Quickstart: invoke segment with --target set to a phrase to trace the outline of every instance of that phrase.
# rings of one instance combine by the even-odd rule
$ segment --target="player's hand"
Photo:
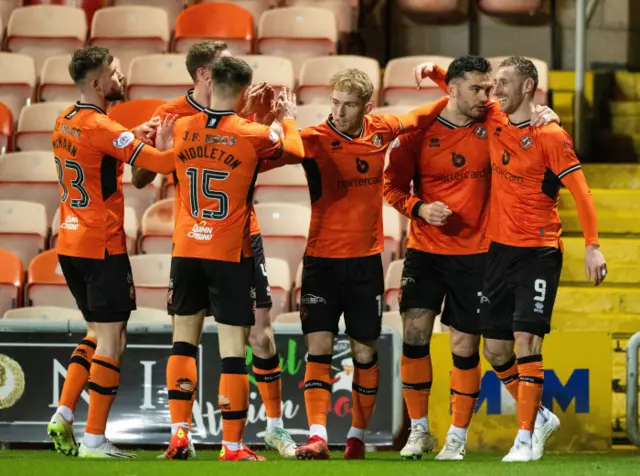
[[[433,72],[435,68],[435,64],[431,62],[425,62],[415,67],[414,72],[414,78],[416,83],[417,89],[420,89],[422,80],[428,78]]]
[[[163,119],[157,130],[156,135],[156,143],[155,147],[159,150],[164,151],[173,148],[173,129],[178,118],[178,114],[167,114]]]
[[[161,117],[155,117],[150,120],[133,129],[134,136],[149,145],[154,145],[155,137],[158,127],[161,123]]]
[[[560,119],[558,115],[552,109],[547,106],[536,105],[532,114],[530,123],[535,127],[539,127],[543,125],[547,125],[554,122],[560,123]]]
[[[287,119],[295,119],[297,114],[296,95],[286,86],[284,86],[279,94],[274,108],[276,119],[280,121]]]
[[[269,87],[266,82],[261,82],[259,83],[250,85],[245,94],[244,101],[244,106],[241,112],[241,116],[246,117],[257,113],[261,105],[264,93]]]
[[[271,86],[267,86],[261,93],[255,114],[255,122],[266,125],[269,125],[273,123],[276,117],[275,108],[275,94],[273,89]]]
[[[441,226],[446,224],[447,219],[452,213],[452,212],[447,205],[441,202],[435,202],[427,204],[423,204],[418,211],[419,216],[425,220],[429,224],[435,226]]]
[[[590,245],[586,247],[585,260],[585,270],[587,279],[597,286],[603,282],[607,274],[607,266],[603,255],[599,249],[599,245]]]

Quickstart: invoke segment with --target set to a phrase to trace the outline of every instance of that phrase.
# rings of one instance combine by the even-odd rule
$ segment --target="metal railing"
[[[626,387],[626,410],[627,430],[629,441],[640,448],[640,434],[638,422],[638,359],[638,355],[640,348],[640,331],[632,336],[627,345],[626,356],[626,372],[627,376]]]

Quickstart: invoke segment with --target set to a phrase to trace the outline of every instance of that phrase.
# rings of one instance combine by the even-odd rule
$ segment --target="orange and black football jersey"
[[[252,256],[249,225],[252,208],[252,195],[260,159],[279,159],[283,153],[284,144],[268,127],[239,118],[233,111],[213,111],[205,108],[204,112],[178,120],[174,130],[174,149],[177,177],[180,184],[180,208],[176,215],[173,256],[239,262],[243,256]]]
[[[64,110],[56,121],[52,138],[53,152],[58,174],[61,201],[60,212],[60,228],[57,248],[59,254],[85,258],[104,259],[106,249],[111,255],[127,253],[123,226],[124,216],[124,200],[122,190],[122,179],[124,163],[166,173],[173,169],[173,157],[171,151],[160,152],[136,139],[133,133],[109,118],[103,110],[94,105],[78,103]]]
[[[432,126],[427,129],[400,136],[390,147],[390,159],[385,172],[384,192],[386,200],[400,212],[411,219],[407,247],[426,252],[447,255],[464,255],[481,253],[488,250],[488,240],[485,235],[488,219],[491,176],[487,131],[483,123],[475,122],[463,127],[456,126],[439,116]],[[432,226],[417,216],[416,206],[422,203],[431,203],[438,201],[446,204],[453,213],[444,226]],[[413,194],[410,186],[413,180]]]
[[[335,128],[330,119],[318,126],[303,129],[301,133],[305,150],[304,167],[308,182],[311,201],[311,217],[306,254],[310,256],[333,258],[363,257],[383,252],[382,204],[383,192],[383,172],[386,152],[389,145],[401,131],[401,124],[394,115],[366,115],[360,136],[353,138],[342,133]]]
[[[173,114],[177,115],[181,118],[191,116],[200,112],[204,112],[205,108],[197,103],[193,97],[193,89],[190,89],[185,96],[182,96],[159,106],[154,113],[152,117],[163,117],[168,114]],[[168,175],[168,183],[173,184],[175,188],[174,192],[176,221],[177,223],[177,214],[181,208],[179,207],[180,193],[179,188],[180,184],[176,179],[176,174]],[[250,234],[255,235],[260,233],[260,228],[255,213],[252,208],[250,223]]]
[[[557,207],[559,190],[564,177],[582,168],[574,150],[570,136],[556,123],[540,127],[532,127],[529,121],[519,124],[511,123],[507,115],[499,111],[497,103],[492,103],[486,122],[488,130],[492,172],[491,208],[488,234],[492,241],[507,245],[525,247],[535,247],[539,246],[560,247],[561,225]]]

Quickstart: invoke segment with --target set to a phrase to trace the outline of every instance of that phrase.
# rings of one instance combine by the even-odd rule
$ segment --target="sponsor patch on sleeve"
[[[119,137],[113,142],[114,147],[118,148],[122,148],[121,149],[126,147],[132,143],[135,137],[133,133],[129,131],[124,131],[126,132],[121,133]]]

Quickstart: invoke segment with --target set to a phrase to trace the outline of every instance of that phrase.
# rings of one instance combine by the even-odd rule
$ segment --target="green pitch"
[[[218,451],[198,451],[198,459],[190,461],[167,461],[155,459],[159,452],[138,451],[138,461],[89,461],[62,457],[51,451],[0,451],[0,462],[1,474],[9,476],[100,476],[104,475],[131,476],[179,476],[183,474],[192,476],[230,475],[247,476],[247,471],[256,471],[255,465],[260,465],[260,476],[355,476],[389,476],[395,474],[406,476],[422,476],[426,474],[472,476],[488,475],[495,476],[516,476],[541,475],[547,476],[612,475],[618,476],[637,474],[640,461],[640,451],[635,450],[614,452],[609,454],[573,455],[547,455],[543,461],[524,464],[508,464],[499,462],[502,455],[469,454],[463,462],[435,462],[432,455],[424,457],[422,461],[401,461],[397,452],[368,453],[366,461],[342,461],[342,453],[334,452],[332,461],[306,461],[284,460],[273,453],[265,451],[261,452],[269,460],[263,463],[249,462],[223,463],[217,462]]]

